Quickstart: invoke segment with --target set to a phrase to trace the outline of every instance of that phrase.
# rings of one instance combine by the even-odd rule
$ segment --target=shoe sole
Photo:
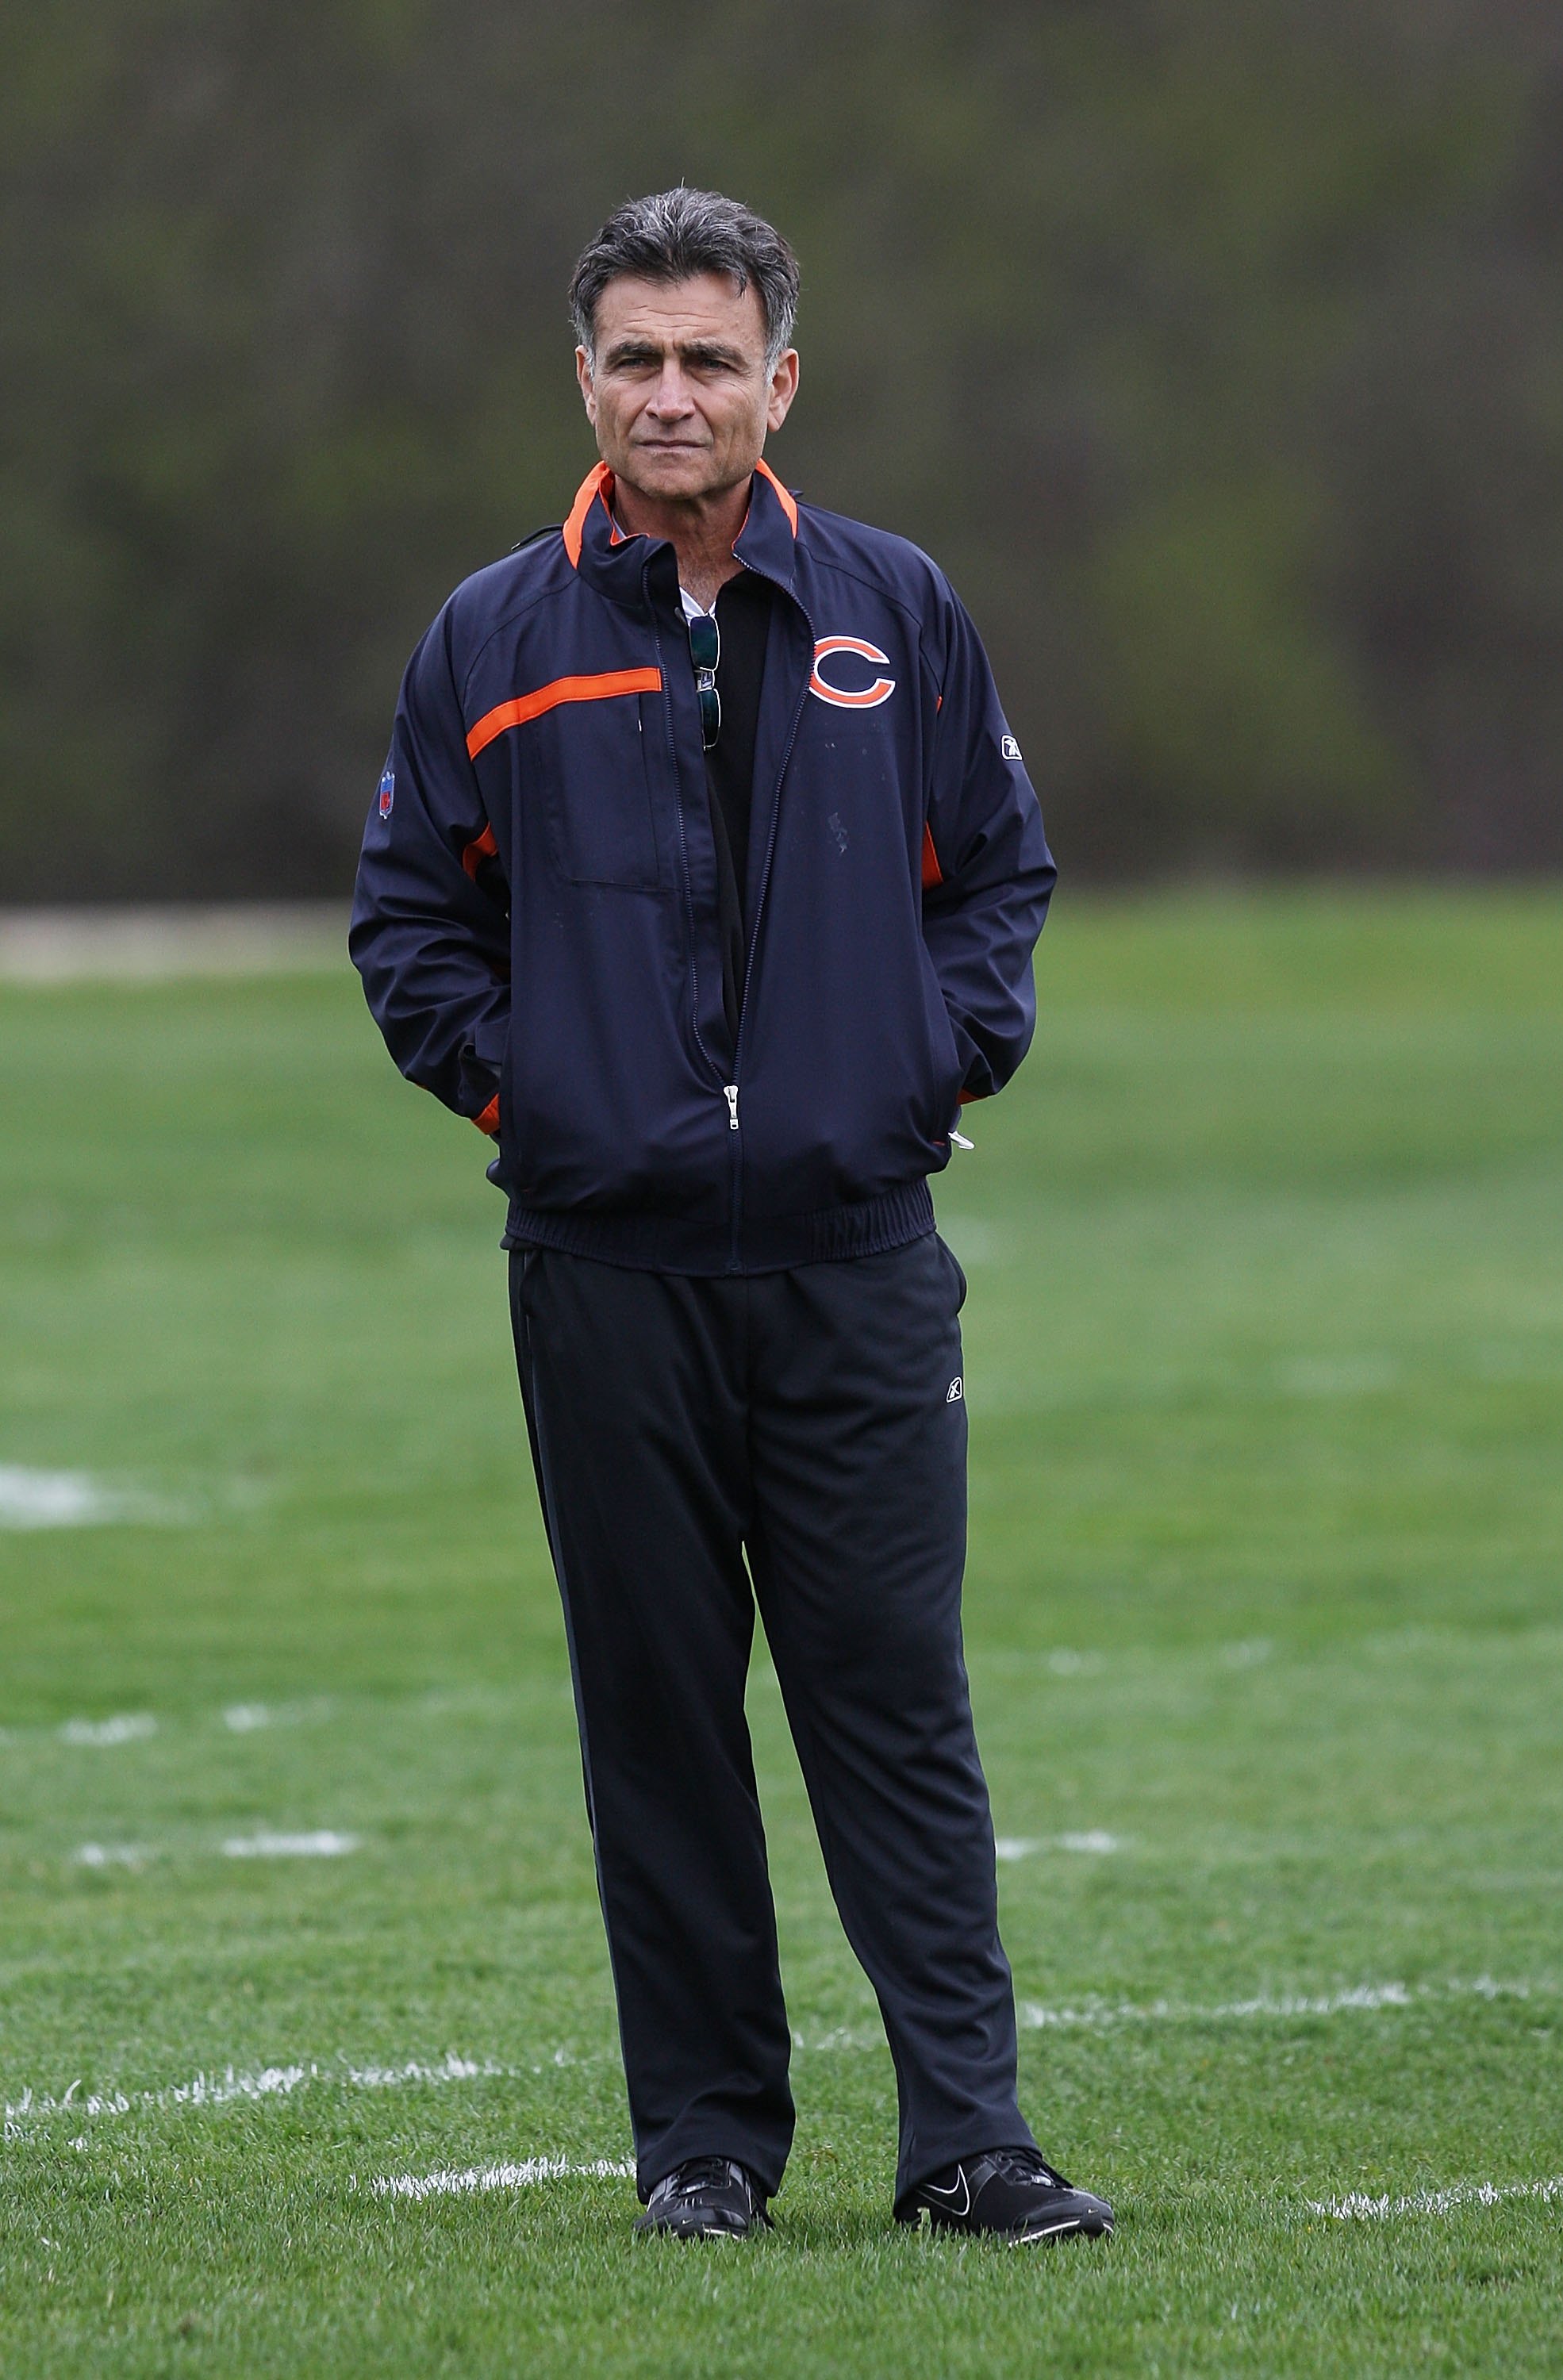
[[[759,2240],[760,2233],[777,2229],[773,2223],[750,2223],[746,2230],[733,2230],[730,2223],[648,2223],[638,2219],[630,2228],[639,2240]]]
[[[1033,2228],[1000,2229],[953,2222],[929,2209],[918,2209],[915,2215],[897,2219],[920,2228],[920,2216],[927,2212],[930,2233],[944,2233],[962,2238],[988,2238],[1012,2247],[1044,2245],[1067,2237],[1112,2238],[1115,2227],[1112,2218],[1105,2220],[1069,2216],[1056,2222]]]
[[[1061,2223],[1037,2228],[1000,2235],[1009,2245],[1020,2247],[1048,2243],[1057,2239],[1072,2236],[1093,2239],[1112,2237],[1114,2227],[1111,2223],[1092,2224],[1077,2219],[1071,2219]]]
[[[764,2231],[775,2228],[769,2222],[757,2223],[742,2231],[721,2225],[680,2224],[637,2220],[632,2227],[634,2235],[642,2238],[672,2238],[685,2240],[738,2240],[761,2236]]]

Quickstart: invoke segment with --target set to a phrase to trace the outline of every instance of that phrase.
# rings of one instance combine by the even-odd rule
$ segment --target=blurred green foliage
[[[729,188],[777,220],[802,256],[804,393],[773,460],[814,499],[909,533],[947,565],[984,629],[1065,866],[1098,872],[1404,865],[1471,871],[1563,863],[1563,36],[1555,15],[1511,0],[863,0],[849,8],[812,0],[34,0],[0,22],[4,444],[0,470],[0,899],[292,894],[345,887],[406,653],[454,581],[563,509],[592,451],[574,388],[562,291],[577,246],[620,197],[682,179]]]

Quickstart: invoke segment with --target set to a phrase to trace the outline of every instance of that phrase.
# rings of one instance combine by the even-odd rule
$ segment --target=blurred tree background
[[[575,392],[563,290],[576,248],[620,197],[682,179],[732,190],[780,223],[804,263],[803,396],[772,459],[810,497],[910,534],[947,565],[986,634],[1065,866],[1083,874],[1360,867],[1495,872],[1563,863],[1563,21],[1555,6],[1466,0],[25,0],[0,26],[4,446],[0,479],[0,900],[282,896],[345,891],[405,655],[453,583],[564,508],[593,452]]]

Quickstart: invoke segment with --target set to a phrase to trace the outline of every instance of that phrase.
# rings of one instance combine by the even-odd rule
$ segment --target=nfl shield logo
[[[394,799],[394,779],[393,770],[387,766],[380,782],[378,795],[379,815],[382,820],[388,820],[392,813]]]

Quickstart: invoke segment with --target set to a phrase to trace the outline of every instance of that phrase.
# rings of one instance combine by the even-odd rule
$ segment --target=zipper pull
[[[975,1143],[951,1125],[949,1136],[953,1146],[962,1149],[970,1151],[975,1149]]]
[[[738,1087],[735,1084],[724,1086],[724,1094],[728,1104],[730,1127],[733,1131],[739,1130],[738,1109]]]

